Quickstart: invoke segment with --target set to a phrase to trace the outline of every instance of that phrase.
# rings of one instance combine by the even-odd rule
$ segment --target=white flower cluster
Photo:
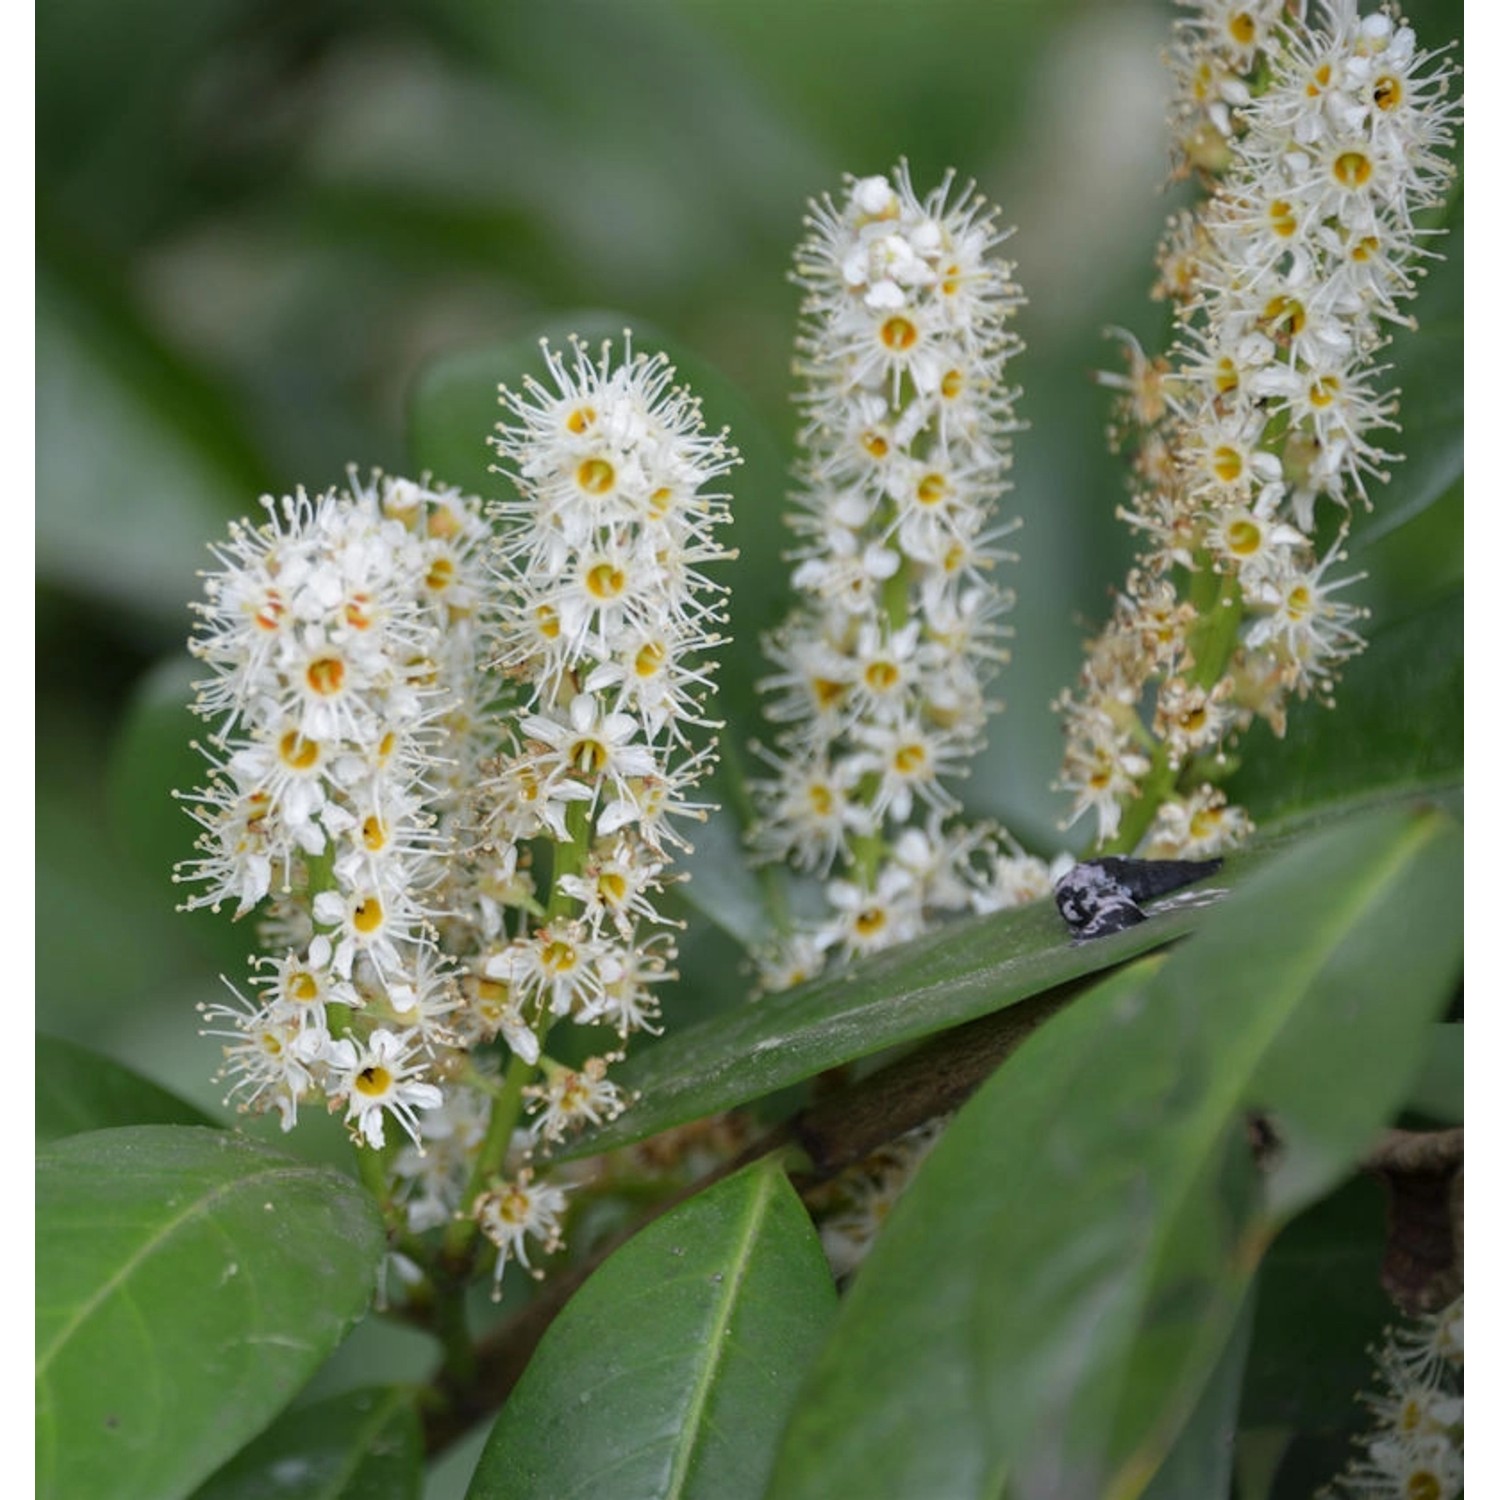
[[[553,386],[500,393],[513,421],[493,441],[518,496],[491,506],[444,488],[381,476],[347,490],[270,502],[265,525],[235,527],[207,584],[192,652],[211,668],[194,708],[213,723],[210,784],[189,798],[200,850],[177,874],[206,888],[186,904],[259,911],[265,948],[250,997],[203,1008],[211,1034],[223,1037],[230,1092],[246,1109],[277,1108],[288,1130],[309,1101],[341,1108],[358,1143],[381,1149],[390,1115],[413,1142],[390,1159],[391,1195],[412,1231],[479,1229],[497,1244],[497,1281],[511,1258],[528,1263],[525,1236],[547,1249],[559,1243],[564,1188],[533,1180],[532,1150],[620,1113],[627,1101],[606,1073],[625,1037],[654,1025],[676,948],[656,905],[684,819],[706,815],[690,794],[714,755],[708,714],[724,589],[701,570],[731,555],[713,537],[728,505],[712,484],[738,460],[661,358],[631,353],[617,366],[575,342],[570,362],[543,347]],[[612,1050],[570,1069],[543,1053],[548,1030],[561,1019],[609,1033]]]
[[[1364,1451],[1321,1495],[1327,1500],[1457,1500],[1464,1490],[1463,1403],[1463,1297],[1447,1307],[1406,1327],[1389,1330],[1376,1359],[1380,1391],[1364,1399],[1377,1421],[1376,1429],[1359,1441]]]
[[[200,826],[199,857],[180,866],[176,878],[204,884],[187,908],[233,903],[238,917],[260,907],[270,955],[260,960],[251,997],[202,1009],[215,1034],[227,1038],[225,1074],[243,1108],[277,1108],[288,1130],[309,1098],[344,1108],[351,1130],[374,1147],[382,1146],[387,1113],[416,1139],[416,1112],[441,1103],[435,1061],[445,1041],[440,1018],[454,1002],[446,995],[432,919],[443,908],[448,842],[444,788],[464,758],[464,737],[454,731],[471,687],[483,527],[477,501],[450,490],[377,475],[367,486],[265,502],[268,519],[260,527],[235,526],[207,583],[191,650],[214,674],[199,685],[194,711],[217,726],[206,749],[211,781],[187,800]]]
[[[1011,856],[999,831],[952,826],[957,800],[946,784],[982,746],[986,679],[1007,656],[1001,618],[1012,602],[991,577],[1003,554],[993,508],[1007,486],[1015,391],[1005,385],[1005,365],[1020,343],[1005,325],[1019,300],[991,210],[970,186],[950,200],[952,173],[927,198],[917,198],[904,163],[892,175],[850,180],[843,201],[814,203],[794,277],[805,288],[797,370],[804,382],[794,580],[801,602],[764,646],[776,670],[762,685],[778,746],[763,752],[776,775],[756,784],[762,818],[750,837],[756,855],[828,878],[828,918],[764,958],[764,982],[778,989],[816,972],[830,954],[855,955],[910,938],[940,909],[992,909],[1047,889],[1045,867]]]
[[[487,1036],[502,1035],[517,1067],[545,1069],[546,1082],[524,1089],[535,1116],[531,1139],[546,1143],[620,1113],[627,1101],[605,1074],[617,1051],[568,1070],[541,1056],[549,1029],[560,1020],[609,1029],[620,1042],[641,1029],[656,1030],[658,984],[671,976],[676,947],[655,902],[668,880],[673,848],[688,849],[678,823],[707,815],[691,792],[712,762],[714,728],[705,707],[713,682],[724,588],[701,570],[733,556],[714,536],[728,517],[727,496],[713,486],[739,459],[723,435],[706,432],[697,401],[679,385],[666,358],[633,354],[627,333],[623,360],[613,364],[607,341],[596,358],[576,339],[568,357],[542,345],[551,385],[529,379],[521,393],[501,389],[509,418],[492,441],[517,497],[494,505],[492,664],[518,711],[481,787],[480,817],[492,905],[480,950],[471,961],[471,984],[488,1017]],[[494,1185],[473,1208],[481,1228],[499,1247],[497,1279],[512,1254],[525,1263],[519,1233],[554,1240],[561,1189],[533,1182],[525,1169]],[[536,888],[537,846],[551,850],[545,901]]]
[[[1161,253],[1162,291],[1176,300],[1176,340],[1169,359],[1151,361],[1129,340],[1124,421],[1136,434],[1134,505],[1124,515],[1149,541],[1105,632],[1092,644],[1080,691],[1063,696],[1068,743],[1061,783],[1075,794],[1075,817],[1094,810],[1102,844],[1120,835],[1122,810],[1156,782],[1142,810],[1155,821],[1128,828],[1123,842],[1157,856],[1208,855],[1243,838],[1249,821],[1191,767],[1222,758],[1225,739],[1260,716],[1282,733],[1288,696],[1329,698],[1341,664],[1364,645],[1356,627],[1364,612],[1339,596],[1357,577],[1336,577],[1344,532],[1320,554],[1314,540],[1314,503],[1323,496],[1347,512],[1391,461],[1376,435],[1396,428],[1394,394],[1379,390],[1377,356],[1416,288],[1416,262],[1430,253],[1415,215],[1440,201],[1452,172],[1441,153],[1451,145],[1450,70],[1417,47],[1412,30],[1383,12],[1361,18],[1354,0],[1326,0],[1317,28],[1287,18],[1280,4],[1232,5],[1202,0],[1178,37],[1179,157],[1210,177],[1210,197],[1176,223]]]

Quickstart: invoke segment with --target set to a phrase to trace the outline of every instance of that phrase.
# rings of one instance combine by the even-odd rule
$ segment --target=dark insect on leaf
[[[1054,893],[1059,910],[1076,940],[1084,940],[1116,933],[1147,920],[1140,903],[1166,894],[1211,875],[1223,866],[1220,859],[1202,861],[1133,859],[1112,856],[1078,863],[1056,882]]]

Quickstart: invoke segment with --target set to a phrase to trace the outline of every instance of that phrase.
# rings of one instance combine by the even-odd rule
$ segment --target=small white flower
[[[346,1120],[358,1138],[377,1150],[384,1146],[384,1116],[390,1112],[414,1143],[421,1145],[421,1131],[414,1111],[435,1109],[443,1103],[442,1090],[414,1075],[416,1070],[410,1056],[414,1036],[378,1028],[364,1044],[345,1038],[330,1042],[326,1052],[331,1074],[330,1093],[345,1098],[347,1105]]]

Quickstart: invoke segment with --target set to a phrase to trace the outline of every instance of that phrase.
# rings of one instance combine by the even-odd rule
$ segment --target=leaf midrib
[[[277,1165],[219,1184],[211,1192],[190,1201],[182,1213],[166,1221],[137,1248],[96,1290],[90,1297],[81,1302],[47,1347],[38,1354],[36,1377],[40,1381],[61,1349],[92,1316],[109,1296],[113,1295],[144,1261],[191,1220],[208,1211],[218,1199],[236,1190],[269,1180],[303,1177],[316,1172],[314,1168],[288,1167]]]
[[[698,1435],[704,1421],[709,1397],[725,1358],[727,1341],[725,1335],[732,1314],[739,1300],[760,1229],[769,1211],[776,1180],[770,1173],[759,1174],[755,1195],[747,1205],[747,1213],[742,1225],[741,1244],[733,1266],[722,1282],[722,1292],[709,1332],[707,1351],[692,1391],[676,1448],[663,1500],[680,1500],[698,1447]]]

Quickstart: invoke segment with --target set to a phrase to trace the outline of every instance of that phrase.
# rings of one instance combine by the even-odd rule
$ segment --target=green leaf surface
[[[1334,713],[1309,704],[1290,714],[1286,737],[1277,741],[1263,722],[1255,724],[1240,748],[1243,764],[1226,786],[1231,798],[1244,804],[1259,821],[1281,818],[1311,807],[1334,804],[1382,789],[1395,793],[1457,778],[1463,766],[1463,598],[1461,589],[1371,633],[1368,649],[1345,667]]]
[[[1111,937],[1073,943],[1051,900],[1030,906],[948,924],[909,943],[673,1034],[632,1056],[617,1072],[622,1087],[639,1092],[638,1102],[611,1124],[580,1136],[559,1155],[574,1157],[625,1144],[686,1121],[748,1102],[851,1060],[943,1030],[1136,957],[1193,931],[1205,919],[1205,908],[1185,905]],[[1316,815],[1270,831],[1230,858],[1209,885],[1230,891],[1318,823]]]
[[[193,1105],[110,1058],[59,1038],[40,1034],[36,1038],[36,1080],[35,1103],[37,1142],[113,1127],[146,1124],[213,1126],[216,1122]]]
[[[188,1494],[281,1410],[366,1308],[384,1245],[382,1228],[367,1196],[348,1178],[266,1149],[227,1132],[168,1126],[138,1126],[71,1137],[42,1149],[37,1168],[37,1494],[62,1500],[169,1500]]]
[[[412,1391],[394,1387],[359,1389],[287,1411],[194,1494],[194,1500],[417,1500],[423,1489],[423,1452],[421,1428]]]
[[[636,1236],[597,1270],[551,1327],[494,1427],[469,1493],[471,1500],[546,1500],[606,1496],[611,1500],[759,1500],[777,1441],[803,1376],[832,1317],[836,1300],[827,1264],[805,1211],[777,1163],[761,1162],[706,1190]]]
[[[790,1424],[770,1493],[777,1500],[830,1495],[990,1497],[1004,1476],[1009,1500],[1129,1500],[1143,1492],[1188,1416],[1225,1344],[1264,1248],[1282,1221],[1336,1184],[1404,1096],[1429,1022],[1446,1002],[1460,962],[1461,834],[1450,816],[1434,809],[1380,811],[1296,843],[1247,879],[1175,954],[1147,959],[1100,984],[1040,1028],[963,1109],[897,1207],[854,1285]],[[1279,1145],[1268,1172],[1252,1166],[1246,1120],[1253,1111],[1269,1117]]]

